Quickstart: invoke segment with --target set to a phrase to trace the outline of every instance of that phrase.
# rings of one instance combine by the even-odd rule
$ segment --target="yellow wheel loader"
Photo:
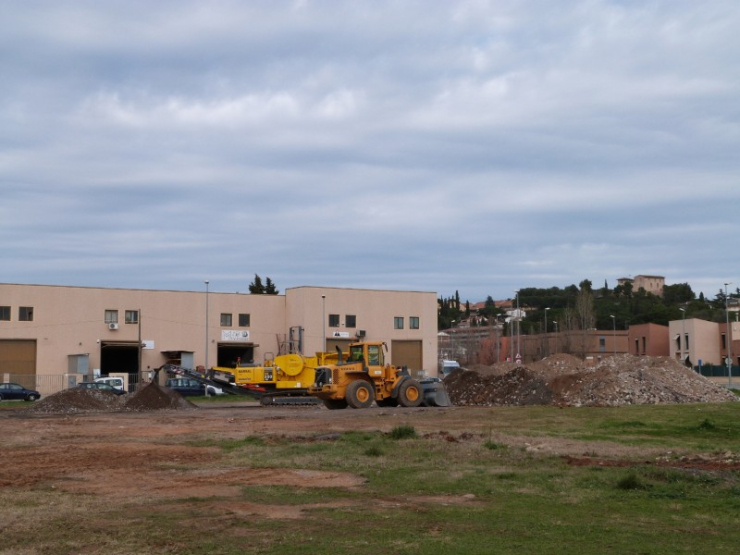
[[[346,362],[340,352],[336,364],[319,365],[315,370],[315,383],[308,388],[308,394],[321,399],[326,407],[333,410],[349,407],[360,409],[370,407],[374,401],[379,406],[390,406],[417,407],[423,403],[433,406],[449,406],[449,399],[441,382],[429,382],[423,384],[411,377],[405,368],[400,368],[385,363],[384,356],[387,347],[385,343],[351,343]]]

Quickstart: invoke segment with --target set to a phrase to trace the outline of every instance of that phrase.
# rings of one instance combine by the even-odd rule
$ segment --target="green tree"
[[[279,292],[275,285],[269,277],[266,277],[265,286],[265,294],[271,295],[275,295],[279,294]]]
[[[252,294],[265,294],[265,288],[259,275],[255,274],[254,280],[249,286],[249,292]]]

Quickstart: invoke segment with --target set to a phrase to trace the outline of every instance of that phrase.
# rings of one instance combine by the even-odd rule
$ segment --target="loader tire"
[[[416,407],[420,406],[423,400],[423,395],[421,385],[414,379],[407,379],[399,387],[397,398],[400,405],[404,407]]]
[[[373,388],[370,384],[363,380],[357,380],[351,383],[350,383],[346,390],[346,401],[349,406],[356,409],[360,409],[369,408],[374,400],[374,395]]]
[[[346,399],[324,399],[323,402],[327,409],[332,410],[345,409],[348,405]]]

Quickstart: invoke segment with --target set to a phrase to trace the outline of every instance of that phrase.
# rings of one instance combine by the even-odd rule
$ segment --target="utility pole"
[[[725,283],[725,297],[726,319],[727,330],[726,331],[727,353],[728,379],[728,385],[731,389],[732,385],[732,349],[731,351],[732,341],[731,330],[729,318],[729,301],[727,293],[727,288],[730,283]]]

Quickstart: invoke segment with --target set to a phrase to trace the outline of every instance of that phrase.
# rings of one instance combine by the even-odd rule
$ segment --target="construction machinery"
[[[239,388],[252,393],[259,398],[263,405],[276,404],[301,403],[312,402],[307,396],[307,388],[315,381],[315,369],[321,365],[336,363],[342,354],[317,352],[315,356],[309,357],[293,353],[280,355],[274,357],[268,356],[262,365],[236,363],[235,368],[215,367],[206,372],[206,376],[215,382]]]
[[[450,401],[443,384],[438,380],[426,380],[418,381],[411,377],[406,367],[398,368],[384,362],[387,344],[378,342],[351,343],[346,361],[340,352],[336,364],[322,364],[315,369],[315,382],[308,389],[308,393],[322,400],[325,406],[331,410],[349,407],[361,409],[370,407],[374,401],[380,407],[392,406],[417,407],[423,404],[430,406],[450,406]]]

